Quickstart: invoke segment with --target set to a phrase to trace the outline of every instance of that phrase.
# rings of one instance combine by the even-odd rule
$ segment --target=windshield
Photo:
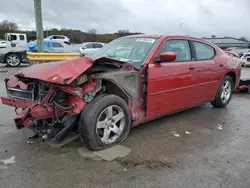
[[[104,47],[93,53],[89,56],[95,57],[99,57],[103,56],[111,58],[117,60],[130,63],[136,68],[139,69],[140,67],[143,63],[147,56],[153,48],[158,40],[155,38],[136,37],[133,37],[129,38],[121,38],[114,40],[106,45]]]

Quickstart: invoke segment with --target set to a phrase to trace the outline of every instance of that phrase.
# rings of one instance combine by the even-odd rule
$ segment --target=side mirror
[[[175,61],[176,59],[176,53],[172,52],[164,52],[160,54],[159,58],[160,62],[164,62]]]

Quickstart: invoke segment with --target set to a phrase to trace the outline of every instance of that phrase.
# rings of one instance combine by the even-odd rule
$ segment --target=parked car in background
[[[241,61],[242,66],[249,66],[250,64],[250,52],[246,53],[244,53],[241,57],[240,59]]]
[[[239,55],[240,58],[244,53],[246,53],[250,52],[250,49],[246,48],[241,48],[233,50],[233,51]]]
[[[81,139],[90,150],[100,150],[122,142],[127,138],[130,128],[165,115],[183,110],[209,102],[216,108],[221,108],[227,106],[231,99],[233,90],[238,86],[241,72],[241,66],[239,62],[235,62],[218,47],[212,43],[196,38],[181,36],[135,35],[116,39],[97,51],[93,53],[91,57],[82,57],[64,61],[53,62],[31,66],[23,69],[17,73],[5,79],[6,88],[8,96],[1,97],[2,103],[22,110],[15,119],[17,129],[28,128],[32,136],[36,135],[44,140],[60,143],[71,132],[80,133]]]
[[[66,37],[68,36],[60,35],[52,35],[47,37],[44,39],[48,39],[56,42],[61,42],[65,43],[69,45],[71,44],[71,42],[70,38]]]
[[[1,48],[0,51],[0,63],[6,64],[7,65],[11,67],[15,67],[19,66],[22,62],[25,63],[27,62],[26,53],[26,48],[20,47],[7,47],[5,48]]]
[[[27,35],[23,33],[5,33],[4,38],[4,39],[7,43],[7,47],[21,47],[21,48],[26,46],[27,44]]]
[[[85,42],[87,43],[82,43],[80,48],[79,48],[81,56],[82,55],[87,55],[85,56],[89,55],[94,52],[98,50],[106,45],[106,43],[94,42]]]
[[[7,42],[5,41],[0,41],[0,48],[6,48],[7,46]]]
[[[240,58],[240,56],[236,53],[232,51],[225,51],[225,53],[226,53],[231,57]]]
[[[61,41],[55,41],[47,39],[44,39],[44,52],[63,52],[61,53],[66,52],[76,52],[80,53],[78,51],[74,51],[73,47],[72,46],[65,43]],[[28,46],[29,51],[36,52],[37,52],[38,48],[37,43],[37,41],[33,41],[29,43]]]

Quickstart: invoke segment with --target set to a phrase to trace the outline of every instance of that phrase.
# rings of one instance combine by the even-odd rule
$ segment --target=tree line
[[[61,28],[63,29],[52,28],[54,29],[44,30],[44,38],[51,35],[65,35],[69,37],[73,43],[94,42],[94,41],[107,43],[117,38],[130,35],[141,34],[143,34],[139,32],[131,32],[128,30],[120,30],[114,33],[102,34],[98,34],[96,30],[97,29],[91,29],[86,32],[84,32],[80,30]],[[5,20],[1,22],[0,23],[0,39],[4,39],[4,34],[13,32],[24,33],[27,35],[27,40],[30,41],[36,40],[36,31],[31,31],[25,30],[27,31],[19,30],[19,29],[17,24],[13,22],[7,21],[9,20]]]
[[[120,30],[114,33],[102,34],[98,34],[96,30],[97,29],[91,29],[86,32],[80,31],[82,30],[71,29],[61,28],[63,29],[52,28],[54,29],[44,30],[44,37],[46,37],[52,35],[65,35],[69,37],[73,43],[94,42],[94,41],[99,42],[103,42],[107,43],[117,38],[130,35],[141,34],[143,33],[138,32],[131,32],[128,30]],[[18,26],[16,23],[8,21],[9,20],[3,20],[0,24],[0,39],[4,39],[4,34],[7,33],[14,32],[25,33],[27,36],[27,40],[30,41],[36,40],[36,31],[30,31],[26,30],[26,31],[19,30]],[[238,39],[244,41],[249,42],[248,38],[243,36]],[[212,34],[212,38],[216,38],[216,36]]]

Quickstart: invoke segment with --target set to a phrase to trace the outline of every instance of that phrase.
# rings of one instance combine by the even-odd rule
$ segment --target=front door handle
[[[223,67],[225,65],[223,64],[219,64],[220,67]]]

